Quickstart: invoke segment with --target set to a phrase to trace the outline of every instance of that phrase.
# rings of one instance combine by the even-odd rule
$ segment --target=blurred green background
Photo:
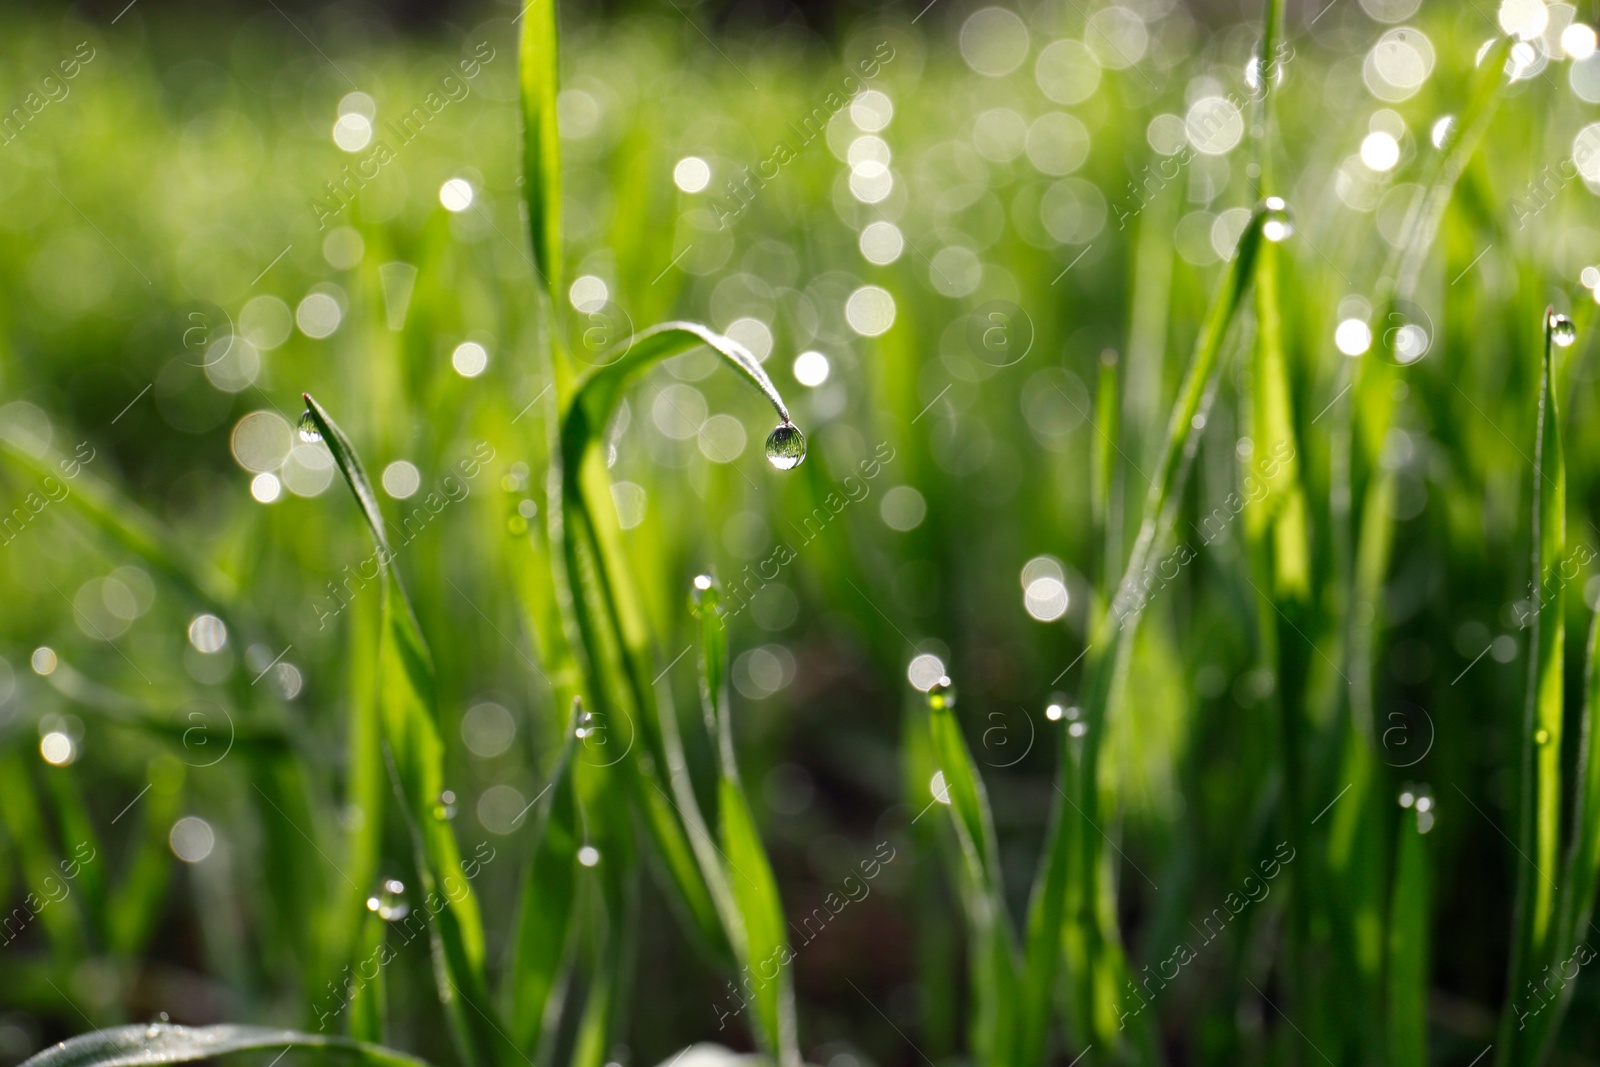
[[[0,473],[0,899],[10,911],[0,952],[0,1056],[9,1064],[90,1025],[156,1018],[314,1026],[320,998],[298,967],[325,921],[303,909],[338,886],[345,726],[353,685],[350,604],[372,606],[370,550],[328,457],[293,431],[307,390],[337,415],[383,486],[391,537],[438,668],[455,826],[465,854],[494,855],[479,879],[493,960],[510,924],[527,807],[541,794],[562,724],[517,591],[532,529],[544,524],[548,377],[522,209],[514,5],[466,6],[418,24],[363,5],[217,10],[140,3],[0,13],[0,432],[14,449]],[[1017,913],[1045,833],[1062,724],[1045,709],[1072,704],[1101,557],[1090,457],[1111,444],[1113,541],[1127,542],[1201,312],[1255,200],[1246,69],[1261,31],[1255,5],[1058,0],[992,9],[950,0],[815,15],[664,4],[563,12],[561,127],[569,298],[555,326],[579,361],[666,317],[702,320],[761,356],[810,442],[808,462],[787,475],[761,461],[772,419],[703,352],[675,359],[631,393],[606,439],[619,523],[683,718],[694,718],[689,579],[708,568],[751,595],[730,623],[739,755],[790,916],[798,923],[884,847],[898,857],[796,957],[802,1049],[827,1067],[958,1061],[966,1002],[956,904],[918,840],[920,784],[901,781],[901,714],[946,672],[992,800]],[[1384,590],[1372,740],[1387,794],[1432,800],[1429,1020],[1436,1062],[1468,1062],[1491,1040],[1504,990],[1514,852],[1515,726],[1521,713],[1540,313],[1548,302],[1586,322],[1600,278],[1597,204],[1600,77],[1588,5],[1547,4],[1535,68],[1514,84],[1452,202],[1401,343],[1426,349],[1399,374],[1384,461],[1396,472],[1396,549]],[[1270,854],[1281,769],[1239,530],[1206,526],[1253,463],[1236,404],[1249,360],[1226,366],[1175,527],[1195,559],[1151,598],[1107,760],[1123,805],[1119,905],[1134,969],[1154,961]],[[1298,229],[1285,248],[1285,330],[1311,494],[1324,500],[1344,363],[1370,345],[1371,286],[1501,11],[1435,0],[1291,3],[1278,113],[1279,177]],[[1250,910],[1160,999],[1162,1050],[1174,1062],[1315,1061],[1247,980],[1270,992],[1286,892]],[[630,1063],[651,1064],[696,1039],[750,1048],[742,1024],[718,1029],[727,980],[699,959],[666,899],[645,893],[626,1046]],[[1565,371],[1570,544],[1595,547],[1596,375],[1582,331]],[[234,626],[79,508],[148,512],[249,622]],[[389,974],[394,1044],[451,1062],[420,945]],[[1595,977],[1583,972],[1556,1055],[1565,1064],[1600,1059]],[[1570,690],[1599,583],[1586,564],[1569,588]],[[97,857],[45,908],[23,900],[86,841]],[[1118,419],[1095,411],[1103,360],[1122,375]],[[615,723],[581,750],[601,762],[630,735]],[[256,783],[277,775],[302,807],[282,811]],[[79,460],[47,477],[17,454]],[[1339,781],[1322,767],[1316,794],[1336,803]],[[691,735],[690,759],[709,767],[711,746]]]

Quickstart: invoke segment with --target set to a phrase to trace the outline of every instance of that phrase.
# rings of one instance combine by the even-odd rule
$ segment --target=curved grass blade
[[[534,258],[547,291],[552,309],[560,306],[562,262],[560,209],[561,187],[561,167],[557,107],[559,83],[557,0],[530,0],[523,8],[519,47],[519,79],[523,126],[523,159],[524,191]]]
[[[298,1049],[315,1050],[348,1056],[371,1067],[430,1067],[423,1059],[385,1047],[344,1038],[258,1026],[223,1024],[195,1028],[171,1024],[136,1024],[97,1030],[57,1044],[25,1061],[22,1067],[148,1067],[152,1065],[186,1063],[246,1052]]]
[[[727,633],[717,584],[707,576],[695,579],[694,612],[700,623],[700,696],[704,715],[718,751],[719,779],[717,785],[719,827],[725,866],[721,876],[728,886],[729,913],[723,916],[740,962],[755,984],[756,1028],[763,1046],[781,1067],[800,1067],[791,960],[785,920],[777,884],[738,773],[733,741],[727,679]]]
[[[786,405],[754,356],[741,344],[694,323],[671,322],[648,329],[624,342],[620,355],[584,376],[578,383],[560,427],[561,472],[560,524],[552,528],[552,539],[561,543],[573,651],[585,654],[596,712],[608,722],[626,719],[636,725],[651,760],[632,759],[637,796],[654,839],[697,928],[715,949],[730,942],[718,916],[729,913],[728,887],[688,775],[674,715],[658,708],[653,675],[650,627],[627,570],[598,444],[610,415],[628,384],[655,363],[704,344],[716,351],[771,401],[785,425],[790,425]],[[659,782],[664,769],[670,793]]]
[[[377,499],[357,454],[342,430],[309,394],[304,395],[308,413],[358,502],[377,548],[383,573],[382,630],[378,650],[383,733],[392,771],[414,839],[424,898],[441,902],[428,929],[440,971],[439,994],[448,1011],[463,1058],[473,1067],[487,1067],[508,1051],[502,1029],[495,1022],[484,973],[484,942],[478,905],[469,880],[463,878],[459,849],[449,822],[439,814],[444,752],[439,732],[433,666],[425,643],[394,564]]]

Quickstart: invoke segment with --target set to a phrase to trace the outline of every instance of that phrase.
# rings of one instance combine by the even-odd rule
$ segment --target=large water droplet
[[[786,421],[779,424],[771,433],[767,439],[765,447],[766,456],[774,468],[781,470],[790,470],[797,466],[804,460],[806,453],[806,442],[803,434],[792,422]]]
[[[1268,197],[1263,201],[1259,211],[1263,217],[1261,233],[1264,238],[1272,242],[1280,242],[1294,234],[1294,222],[1286,202],[1280,197]]]
[[[937,710],[944,710],[955,707],[957,696],[955,686],[948,677],[942,677],[928,689],[928,699],[930,708]]]
[[[301,440],[307,443],[319,443],[323,438],[311,410],[307,410],[301,414],[298,424],[298,433]]]
[[[1548,324],[1551,340],[1559,347],[1569,347],[1576,341],[1577,335],[1575,325],[1571,319],[1565,315],[1558,313],[1551,313]]]

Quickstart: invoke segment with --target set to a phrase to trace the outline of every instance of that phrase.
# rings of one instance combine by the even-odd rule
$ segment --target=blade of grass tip
[[[1534,454],[1531,565],[1532,609],[1528,643],[1529,678],[1520,739],[1517,847],[1527,862],[1518,864],[1508,996],[1501,1022],[1500,1062],[1510,1065],[1534,1064],[1539,1032],[1547,1025],[1542,1012],[1534,1019],[1535,1034],[1530,1035],[1517,1020],[1514,1006],[1529,980],[1540,972],[1541,965],[1554,962],[1557,909],[1553,875],[1557,873],[1561,826],[1561,738],[1563,718],[1564,584],[1556,573],[1565,555],[1566,474],[1562,451],[1556,391],[1556,332],[1563,319],[1547,308],[1542,333],[1543,347]]]
[[[403,1052],[346,1038],[256,1026],[225,1024],[197,1027],[153,1022],[105,1028],[58,1043],[24,1061],[23,1067],[136,1067],[193,1062],[246,1052],[307,1049],[346,1056],[373,1067],[430,1067],[427,1062]]]
[[[470,881],[463,878],[459,849],[442,801],[443,743],[440,737],[432,661],[392,560],[377,499],[354,447],[319,403],[305,393],[308,416],[346,480],[368,524],[383,572],[382,633],[378,649],[384,737],[392,771],[415,843],[423,900],[439,902],[428,926],[440,973],[439,995],[447,1010],[463,1057],[471,1067],[487,1067],[510,1052],[487,994],[481,919]]]
[[[575,782],[575,749],[585,721],[580,702],[575,701],[561,748],[544,797],[539,802],[528,832],[534,843],[525,869],[512,958],[506,978],[511,1033],[517,1046],[526,1049],[538,1049],[545,1027],[553,1018],[563,977],[572,960],[578,923],[578,851],[585,837]]]
[[[1018,1036],[1017,949],[1006,906],[996,836],[986,791],[954,714],[955,689],[946,677],[927,691],[929,730],[943,793],[934,798],[948,807],[960,853],[953,874],[968,925],[972,1007],[972,1038],[974,1054],[978,1063],[996,1065],[1016,1063],[1012,1047]]]
[[[1385,1002],[1388,1036],[1387,1067],[1427,1067],[1430,888],[1426,835],[1432,821],[1432,799],[1424,794],[1414,801],[1416,812],[1408,811],[1401,817],[1387,940],[1388,972]]]
[[[790,951],[778,886],[739,776],[733,739],[728,685],[726,620],[720,605],[720,588],[709,575],[695,578],[692,607],[699,624],[701,704],[718,752],[718,818],[732,913],[724,917],[740,963],[753,980],[757,1031],[767,1053],[782,1067],[801,1067]]]
[[[588,656],[597,709],[608,721],[620,721],[629,706],[639,711],[635,724],[650,751],[651,760],[631,759],[639,779],[637,791],[647,822],[690,913],[712,945],[726,942],[718,916],[726,913],[728,888],[717,874],[721,867],[690,783],[674,716],[659,709],[655,692],[650,629],[630,580],[598,445],[610,415],[628,383],[657,362],[705,344],[712,348],[772,402],[782,421],[767,445],[777,464],[791,468],[804,457],[804,438],[792,423],[781,397],[753,355],[737,342],[692,323],[672,322],[653,327],[625,341],[614,358],[581,378],[560,426],[560,524],[552,527],[552,539],[560,541],[572,633],[568,643]],[[616,671],[593,669],[608,664],[607,655],[616,660]],[[664,768],[670,795],[657,784]]]
[[[559,90],[559,44],[557,0],[529,0],[522,9],[519,43],[519,76],[523,129],[523,185],[535,264],[546,289],[552,312],[560,306],[562,262],[560,208],[561,186],[561,165],[557,102]]]
[[[1087,959],[1076,960],[1071,974],[1076,1002],[1093,1015],[1087,1040],[1109,1049],[1121,1045],[1115,1001],[1097,997],[1095,986],[1111,985],[1110,997],[1119,996],[1122,983],[1097,974],[1103,956],[1120,957],[1120,945],[1102,937],[1103,925],[1114,920],[1114,911],[1102,900],[1106,887],[1102,877],[1103,849],[1100,834],[1073,834],[1078,819],[1099,825],[1098,755],[1106,717],[1118,679],[1125,674],[1131,637],[1140,615],[1137,599],[1157,536],[1170,525],[1170,509],[1198,440],[1195,433],[1203,405],[1212,394],[1226,337],[1248,290],[1267,222],[1279,223],[1273,236],[1284,237],[1282,211],[1262,204],[1246,226],[1206,314],[1168,422],[1167,433],[1144,506],[1141,524],[1118,586],[1091,631],[1082,704],[1086,729],[1081,772],[1070,776],[1075,788],[1074,812],[1067,813],[1068,795],[1058,788],[1047,856],[1070,856],[1066,863],[1045,862],[1037,873],[1032,901],[1039,921],[1060,913],[1065,928],[1055,936],[1037,930],[1044,939],[1029,947],[1030,984],[1054,987],[1063,936],[1078,938],[1086,947]],[[1063,730],[1063,786],[1068,778],[1065,760],[1072,758],[1068,732]],[[1030,1019],[1023,1032],[1040,1033],[1040,1022]],[[1067,837],[1075,836],[1082,846],[1068,852]],[[1030,917],[1030,932],[1039,925]]]

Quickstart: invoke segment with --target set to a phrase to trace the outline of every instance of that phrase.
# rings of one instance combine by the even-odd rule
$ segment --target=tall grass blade
[[[1502,1019],[1500,1053],[1502,1063],[1520,1065],[1536,1063],[1541,1035],[1553,1016],[1538,1012],[1530,1034],[1516,1017],[1515,1007],[1543,966],[1566,954],[1557,940],[1559,930],[1555,874],[1560,873],[1561,805],[1561,763],[1564,693],[1565,584],[1558,573],[1565,556],[1566,473],[1562,450],[1556,383],[1555,312],[1548,308],[1545,314],[1534,455],[1531,564],[1532,606],[1528,643],[1529,676],[1519,740],[1519,787],[1517,848],[1525,862],[1518,864],[1507,1003]]]
[[[972,1007],[971,1038],[976,1060],[981,1064],[998,1067],[1016,1062],[1012,1049],[1018,1035],[1017,949],[1006,907],[1000,867],[998,841],[986,792],[954,714],[955,690],[945,679],[929,690],[927,703],[933,754],[938,766],[935,802],[948,806],[959,851],[953,874],[968,925]]]
[[[559,91],[558,16],[556,0],[529,0],[522,9],[519,43],[519,79],[523,126],[523,189],[535,262],[553,311],[562,301],[561,194],[561,168],[557,105]]]
[[[439,729],[432,661],[394,564],[377,498],[351,443],[318,402],[308,395],[304,397],[311,422],[327,445],[366,519],[383,573],[382,630],[378,649],[384,742],[415,845],[422,895],[431,913],[430,938],[440,972],[439,994],[448,1011],[462,1056],[471,1067],[487,1067],[509,1051],[486,990],[483,931],[477,902],[469,880],[464,877],[459,849],[441,801],[444,751]]]
[[[1123,1046],[1117,1005],[1124,983],[1122,949],[1114,928],[1115,912],[1104,897],[1111,884],[1101,867],[1105,861],[1100,834],[1074,834],[1075,821],[1085,819],[1098,826],[1100,807],[1098,758],[1105,722],[1120,676],[1125,672],[1131,641],[1142,608],[1143,582],[1158,537],[1171,523],[1170,509],[1195,444],[1196,417],[1213,389],[1225,340],[1250,286],[1265,224],[1278,214],[1260,206],[1244,230],[1202,324],[1168,422],[1166,437],[1144,506],[1142,521],[1120,582],[1105,611],[1093,622],[1085,670],[1087,681],[1081,700],[1087,729],[1081,772],[1071,776],[1075,800],[1064,793],[1072,747],[1063,731],[1063,782],[1052,815],[1046,859],[1037,872],[1030,907],[1028,959],[1030,987],[1049,990],[1054,987],[1064,939],[1084,946],[1084,957],[1070,961],[1074,1011],[1087,1030],[1082,1039],[1109,1049]],[[1048,1025],[1036,1015],[1049,1001],[1037,996],[1030,1000],[1022,1031],[1036,1042]]]

